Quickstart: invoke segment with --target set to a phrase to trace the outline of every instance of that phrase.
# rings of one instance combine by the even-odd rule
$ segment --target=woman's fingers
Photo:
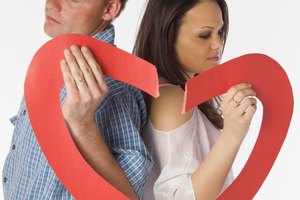
[[[249,110],[251,106],[252,106],[256,105],[257,101],[255,98],[252,98],[248,97],[250,98],[245,98],[237,108],[237,114],[241,116],[245,115]]]
[[[245,99],[251,97],[256,96],[256,92],[253,90],[251,85],[249,84],[243,83],[234,86],[229,89],[225,96],[224,101],[223,99],[223,104],[227,104],[234,108],[235,107],[239,107],[240,105],[244,100]]]
[[[244,114],[244,116],[243,116],[246,121],[251,121],[256,111],[257,107],[257,105],[255,104],[253,105],[251,105]]]
[[[242,102],[244,98],[251,96],[256,96],[256,92],[251,88],[248,88],[240,90],[233,96],[232,100],[234,103],[238,105],[242,103],[240,102]]]
[[[241,84],[239,84],[232,87],[228,90],[225,96],[223,101],[227,103],[230,103],[230,101],[235,100],[235,101],[237,104],[240,102],[238,101],[243,99],[235,99],[234,98],[236,94],[246,89],[250,89],[251,88],[251,84],[243,83]],[[241,93],[239,96],[242,95]]]
[[[249,84],[243,83],[234,86],[229,89],[222,103],[221,102],[221,107],[223,114],[227,115],[231,115],[232,117],[237,118],[243,117],[243,116],[250,108],[252,106],[256,105],[257,102],[255,98],[252,97],[256,96],[256,92],[253,90],[251,85]],[[253,110],[252,108],[251,111]]]
[[[239,137],[242,136],[244,137],[248,130],[253,116],[256,110],[256,106],[257,100],[255,99],[256,93],[252,88],[251,84],[242,83],[232,87],[228,90],[224,99],[221,103],[221,107],[224,121],[224,131]]]

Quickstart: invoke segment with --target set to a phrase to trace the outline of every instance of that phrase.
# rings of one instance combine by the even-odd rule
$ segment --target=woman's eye
[[[212,35],[210,34],[205,34],[204,35],[200,35],[198,36],[203,39],[207,39]]]

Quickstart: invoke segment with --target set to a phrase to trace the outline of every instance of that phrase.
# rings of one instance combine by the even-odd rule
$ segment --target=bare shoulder
[[[171,86],[160,87],[160,97],[156,99],[151,99],[150,119],[155,128],[162,131],[170,131],[180,126],[188,121],[192,116],[193,111],[192,110],[184,114],[181,114],[183,103],[184,94],[184,90],[180,86],[170,85]]]

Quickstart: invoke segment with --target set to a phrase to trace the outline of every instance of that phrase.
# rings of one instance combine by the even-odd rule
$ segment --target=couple
[[[61,92],[62,109],[64,118],[74,142],[82,155],[98,174],[131,199],[215,199],[232,181],[231,167],[240,146],[246,134],[256,109],[255,92],[248,83],[236,85],[229,89],[224,98],[214,98],[181,115],[185,81],[217,65],[222,55],[228,31],[228,14],[226,2],[222,0],[149,0],[134,47],[134,54],[154,64],[158,70],[160,89],[160,97],[156,99],[146,96],[139,90],[109,77],[103,77],[100,67],[87,47],[72,46],[64,51],[64,58],[60,64],[65,85]],[[23,97],[18,115],[10,120],[15,126],[10,152],[7,156],[2,175],[5,199],[75,199],[58,179],[45,158],[34,135],[26,109],[26,104]],[[127,0],[46,0],[46,18],[43,30],[51,37],[69,33],[76,33],[88,35],[111,44],[114,42],[114,27],[110,24],[120,13],[125,6]],[[222,116],[218,109],[219,106],[222,111]]]

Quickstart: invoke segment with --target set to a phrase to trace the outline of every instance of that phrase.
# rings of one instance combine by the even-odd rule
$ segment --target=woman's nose
[[[219,35],[218,35],[214,37],[212,41],[212,46],[211,44],[212,48],[213,49],[215,49],[213,50],[218,49],[224,48],[223,47],[223,41]]]

